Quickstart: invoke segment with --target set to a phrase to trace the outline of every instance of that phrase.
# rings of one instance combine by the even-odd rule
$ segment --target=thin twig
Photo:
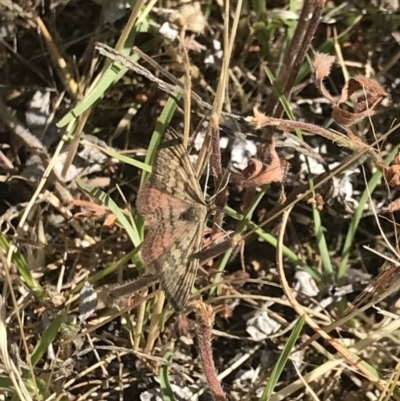
[[[160,292],[157,299],[156,304],[152,311],[152,315],[148,333],[146,345],[143,353],[151,353],[153,349],[155,341],[157,340],[160,330],[160,320],[165,301],[165,296],[164,292]]]
[[[315,134],[323,137],[336,143],[338,146],[345,147],[356,152],[365,151],[367,152],[378,166],[382,163],[382,159],[375,151],[372,146],[366,144],[360,141],[351,140],[348,136],[325,129],[319,126],[301,121],[296,121],[279,118],[270,117],[259,112],[255,106],[254,111],[254,117],[248,117],[246,121],[251,122],[258,128],[267,127],[273,127],[284,132],[293,132],[297,129]]]
[[[168,74],[168,78],[172,80],[173,84],[169,84],[162,80],[156,77],[148,70],[131,58],[116,50],[102,43],[96,42],[95,48],[103,55],[139,74],[143,76],[152,82],[156,83],[159,89],[171,95],[174,91],[184,96],[184,84],[170,74]],[[212,110],[212,105],[202,100],[198,94],[193,91],[191,93],[194,101],[200,106],[208,110]],[[230,113],[222,112],[222,115],[238,120],[243,120],[243,117]],[[166,73],[164,69],[152,60],[152,65],[158,65],[157,69],[162,73]],[[135,51],[139,53],[136,49]]]
[[[282,64],[282,68],[276,82],[282,89],[283,94],[289,99],[294,81],[298,74],[300,67],[303,62],[313,36],[314,36],[323,8],[324,0],[305,0],[301,12],[296,29]],[[266,114],[279,118],[282,114],[283,110],[280,104],[276,94],[272,93],[269,97],[265,109]]]
[[[138,292],[149,287],[154,284],[158,282],[158,277],[153,274],[148,274],[141,277],[133,281],[126,282],[120,285],[119,284],[113,287],[109,292],[108,297],[106,301],[108,305],[113,305],[117,299],[132,295],[136,292]]]
[[[310,15],[312,15],[316,0],[304,0],[302,8],[293,37],[287,49],[285,57],[282,63],[282,67],[277,78],[277,85],[281,88],[283,92],[289,100],[291,88],[287,84],[292,73],[297,76],[298,71],[294,72],[294,65],[296,61],[303,45],[307,30],[310,24]],[[278,95],[273,91],[268,98],[267,102],[264,107],[265,114],[276,118],[282,117],[283,110],[280,106]],[[258,148],[257,157],[262,160],[265,160],[268,150],[269,145],[265,144]],[[263,137],[269,139],[269,142],[273,135],[273,130],[269,128],[263,130]]]

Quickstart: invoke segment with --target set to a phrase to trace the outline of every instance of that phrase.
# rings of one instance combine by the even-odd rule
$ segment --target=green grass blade
[[[51,343],[53,342],[58,332],[63,321],[63,317],[60,315],[58,315],[45,330],[42,336],[36,345],[31,355],[31,362],[32,366],[36,366],[46,352]]]
[[[168,367],[167,365],[162,365],[160,368],[160,380],[161,390],[163,398],[163,401],[175,401],[175,399],[171,386],[169,378]],[[173,351],[168,351],[163,358],[167,360],[167,362],[171,360],[173,355]]]
[[[118,206],[111,198],[110,196],[98,188],[93,187],[82,182],[78,180],[78,185],[83,191],[92,196],[108,207],[117,217],[120,223],[126,231],[131,240],[135,247],[135,248],[139,246],[142,241],[137,228],[134,222],[131,223]]]
[[[294,327],[292,332],[280,356],[271,373],[271,375],[260,399],[260,401],[268,401],[270,398],[275,387],[286,364],[288,360],[292,350],[296,342],[300,335],[305,322],[305,315],[299,318],[299,319]]]
[[[28,288],[33,292],[36,297],[45,302],[49,300],[47,293],[44,289],[39,283],[32,275],[25,258],[18,250],[15,250],[12,257],[12,260]],[[8,253],[10,246],[10,244],[4,235],[0,232],[0,246],[4,249],[5,253]]]
[[[122,66],[118,63],[113,62],[108,68],[97,84],[92,92],[90,93],[60,120],[56,125],[61,128],[65,126],[78,117],[95,103],[105,92],[111,85],[121,79],[128,70],[128,68]],[[128,37],[121,52],[125,54],[129,54],[134,43],[135,38],[138,31],[138,27],[135,27]],[[139,59],[139,55],[133,54],[131,57],[135,60]]]
[[[142,170],[148,172],[146,173],[151,173],[151,166],[138,160],[132,158],[124,155],[114,150],[109,148],[105,148],[95,144],[89,142],[89,145],[99,150],[105,154],[122,162],[123,163],[128,164]]]
[[[153,162],[154,156],[163,133],[165,129],[169,124],[176,110],[177,106],[177,100],[181,99],[182,95],[174,91],[166,103],[164,107],[162,112],[157,120],[156,127],[152,137],[146,154],[145,163],[149,166],[151,166]],[[141,178],[141,186],[147,178],[147,170],[146,173],[142,173]],[[184,82],[184,78],[180,79]]]

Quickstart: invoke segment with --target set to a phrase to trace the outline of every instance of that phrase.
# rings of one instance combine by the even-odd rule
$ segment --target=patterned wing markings
[[[156,273],[159,278],[161,288],[165,293],[168,300],[172,305],[176,311],[181,311],[185,307],[191,292],[199,264],[199,260],[191,257],[194,249],[199,249],[202,241],[203,228],[198,225],[193,224],[179,223],[172,226],[166,227],[159,225],[150,228],[146,235],[146,240],[143,244],[142,252],[144,261],[150,272]]]
[[[140,197],[137,205],[140,213],[146,218],[146,223],[149,225],[153,223],[159,223],[162,221],[170,221],[177,215],[179,216],[189,209],[191,205],[189,202],[185,201],[171,195],[165,191],[161,190],[154,186],[151,182],[147,181],[143,186],[140,193]]]
[[[199,264],[199,260],[190,256],[200,250],[204,227],[207,219],[208,207],[203,198],[200,186],[196,178],[186,150],[179,135],[171,129],[167,129],[164,137],[156,153],[153,165],[153,171],[149,178],[140,191],[138,199],[138,209],[144,217],[146,222],[146,234],[142,246],[142,254],[144,263],[150,271],[156,273],[159,279],[161,288],[176,311],[180,311],[185,308],[194,282]]]
[[[178,133],[170,128],[167,129],[156,153],[153,165],[153,172],[149,178],[153,185],[160,185],[168,191],[172,195],[178,197],[183,200],[194,201],[206,205],[204,201],[201,189],[197,180],[187,152]]]
[[[146,228],[146,234],[142,246],[142,255],[144,263],[148,267],[157,267],[157,272],[161,272],[163,263],[167,258],[174,246],[178,244],[182,246],[182,253],[186,253],[186,251],[190,251],[193,242],[192,239],[198,231],[199,227],[202,235],[203,229],[200,222],[196,223],[187,221],[175,220],[172,222],[161,222],[150,225]]]

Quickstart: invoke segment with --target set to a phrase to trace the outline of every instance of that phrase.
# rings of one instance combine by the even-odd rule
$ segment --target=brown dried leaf
[[[317,193],[316,192],[315,196],[308,199],[307,203],[314,204],[316,207],[318,211],[322,211],[324,207],[325,202],[321,194]]]
[[[82,200],[75,200],[70,203],[70,207],[77,206],[79,206],[87,210],[83,212],[79,212],[74,215],[75,218],[82,217],[91,217],[89,216],[101,217],[106,216],[112,212],[105,206],[97,204],[93,202]]]
[[[369,95],[378,96],[383,98],[388,96],[388,93],[384,89],[377,81],[367,78],[363,76],[358,76],[349,79],[344,86],[342,90],[341,96],[336,104],[339,105],[344,102],[348,100],[352,95],[358,91],[363,91],[362,94],[365,100],[365,94]],[[371,108],[371,106],[368,107]]]
[[[261,186],[273,182],[282,182],[284,181],[289,164],[286,160],[280,158],[276,152],[275,145],[275,141],[272,141],[270,148],[270,155],[271,161],[268,167],[260,161],[256,159],[250,159],[247,166],[242,173],[245,180],[244,187],[248,188],[251,187]]]
[[[79,206],[86,210],[74,214],[74,218],[94,217],[105,218],[103,225],[103,227],[112,227],[117,219],[117,216],[107,207],[90,201],[80,200],[75,200],[70,203],[70,207]],[[128,215],[128,212],[126,210],[123,210],[124,215]]]
[[[365,117],[365,115],[361,114],[360,116],[358,113],[354,113],[346,111],[337,106],[333,107],[332,117],[335,121],[335,122],[343,127],[348,127],[356,123]]]
[[[103,227],[112,227],[115,223],[117,219],[117,216],[115,214],[111,214],[107,216],[103,224]]]
[[[386,180],[390,186],[400,186],[400,150],[399,152],[393,161],[391,165],[392,166],[386,167],[384,169],[384,173]]]
[[[332,103],[334,103],[334,99],[325,87],[323,81],[330,73],[331,68],[336,58],[327,54],[320,53],[316,53],[312,66],[313,72],[313,79],[316,86],[320,91],[323,95],[326,98]]]
[[[350,79],[344,86],[339,100],[334,104],[332,116],[335,121],[340,125],[347,127],[352,125],[364,118],[370,113],[371,113],[377,104],[389,95],[388,94],[379,83],[375,81],[362,76],[358,76]],[[358,98],[355,112],[349,112],[340,108],[340,105],[349,99],[354,94],[359,91],[361,91],[360,97]]]

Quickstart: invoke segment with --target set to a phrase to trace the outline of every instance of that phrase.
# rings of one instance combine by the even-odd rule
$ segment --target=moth
[[[181,311],[186,307],[195,279],[199,265],[199,259],[192,256],[200,250],[205,225],[211,208],[205,200],[181,136],[171,128],[167,128],[155,155],[152,172],[148,179],[139,192],[137,203],[138,210],[145,220],[145,236],[141,250],[143,261],[150,272],[156,275],[165,294],[167,299],[177,312]]]

